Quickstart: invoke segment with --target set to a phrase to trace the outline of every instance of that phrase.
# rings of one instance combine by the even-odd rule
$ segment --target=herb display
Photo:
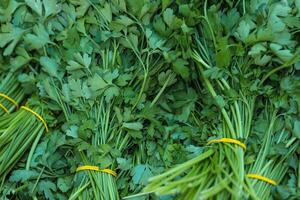
[[[300,61],[299,37],[300,0],[203,1],[167,0],[66,0],[3,0],[0,4],[0,183],[0,199],[96,199],[101,200],[140,199],[299,199],[299,153],[300,123],[299,115],[300,103],[299,77]]]

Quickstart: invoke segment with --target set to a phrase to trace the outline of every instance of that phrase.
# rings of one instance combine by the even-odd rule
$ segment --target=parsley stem
[[[38,177],[36,181],[35,182],[35,183],[32,188],[31,193],[32,194],[34,194],[34,192],[41,177],[44,171],[45,167],[43,165],[43,168],[42,168]]]
[[[158,100],[168,85],[170,80],[172,79],[170,78],[174,76],[172,73],[170,74],[169,75],[163,86],[160,90],[158,94],[157,94],[153,100],[150,105],[150,107],[153,107],[154,105]]]

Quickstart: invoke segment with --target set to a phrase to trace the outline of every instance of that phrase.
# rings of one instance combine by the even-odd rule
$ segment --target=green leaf
[[[30,59],[31,58],[21,56],[17,56],[17,57],[12,60],[11,59],[11,64],[14,68],[16,70],[25,65],[28,63],[29,63]]]
[[[30,62],[31,58],[31,57],[25,49],[26,48],[18,47],[15,52],[18,56],[10,61],[10,65],[11,64],[13,69],[16,70],[28,63]]]
[[[81,33],[85,35],[87,35],[85,27],[85,18],[80,18],[82,19],[77,20],[76,25],[76,29]]]
[[[146,168],[146,166],[144,165],[139,165],[135,167],[134,168],[131,173],[133,175],[132,180],[133,178],[133,183],[135,184],[139,184],[141,179],[142,179],[143,174]]]
[[[126,0],[127,7],[129,12],[133,14],[138,17],[138,15],[139,17],[143,6],[144,4],[145,6],[145,0]]]
[[[108,86],[108,84],[104,81],[102,77],[101,77],[97,74],[96,73],[93,77],[89,78],[88,82],[92,90],[95,91],[102,89]]]
[[[114,86],[112,87],[111,87],[107,89],[106,89],[104,93],[106,102],[110,102],[113,98],[118,96],[120,93],[119,88]]]
[[[57,182],[57,186],[62,192],[66,192],[72,188],[72,177],[67,177],[63,178],[58,178]]]
[[[270,49],[272,50],[274,54],[278,56],[281,60],[286,62],[291,60],[293,57],[294,56],[289,49],[282,49],[284,48],[280,45],[279,44],[271,43],[270,45]]]
[[[117,79],[116,83],[117,85],[122,87],[127,85],[130,80],[132,79],[132,75],[130,74],[121,74]]]
[[[82,90],[81,81],[80,79],[74,80],[76,79],[72,79],[68,82],[70,83],[68,84],[71,91],[72,95],[73,96],[77,98],[78,97],[82,97],[84,96],[84,92]]]
[[[135,50],[139,49],[138,48],[138,37],[134,34],[130,33],[128,37],[128,39],[131,45],[130,46]]]
[[[4,56],[8,56],[12,54],[16,46],[20,40],[23,35],[25,31],[19,28],[15,27],[14,27],[11,25],[6,25],[8,26],[3,25],[4,33],[0,33],[0,47],[2,48],[6,46],[6,47],[3,53]]]
[[[138,130],[136,131],[143,129],[143,124],[140,122],[124,122],[123,125],[123,127],[131,130]]]
[[[173,0],[162,0],[162,10],[164,10],[171,4]]]
[[[86,67],[87,68],[90,66],[92,58],[86,53],[83,53],[83,57],[80,53],[76,53],[74,56],[75,60],[81,64],[82,65]]]
[[[41,0],[25,0],[25,2],[27,5],[28,6],[40,16],[42,16],[43,9],[42,5],[43,7]]]
[[[29,180],[29,179],[38,177],[39,173],[35,171],[31,170],[20,169],[18,170],[14,170],[12,174],[9,179],[12,182],[18,182],[22,181],[23,182]]]
[[[267,51],[266,47],[262,44],[261,43],[257,43],[259,44],[256,44],[252,46],[250,51],[249,51],[248,55],[250,55],[254,57],[261,54],[262,53]]]
[[[121,158],[117,158],[118,166],[118,168],[125,171],[126,170],[127,170],[131,169],[132,165],[131,162],[133,162],[129,159]]]
[[[231,32],[233,29],[232,28],[238,24],[238,20],[240,19],[240,15],[236,8],[232,8],[234,9],[230,9],[226,15],[224,14],[221,19],[222,23],[223,25],[224,23],[224,27],[227,32]]]
[[[187,26],[186,23],[183,22],[181,26],[181,28],[184,34],[185,33],[192,33],[193,31],[193,29]]]
[[[42,56],[41,58],[40,56],[40,64],[41,64],[43,68],[42,69],[48,73],[50,75],[54,77],[58,77],[57,70],[58,72],[58,63],[52,58],[50,58],[46,56]]]
[[[70,60],[69,62],[68,60],[68,65],[66,66],[66,70],[71,71],[81,69],[85,68],[84,67],[84,66],[80,64],[79,63],[72,60]]]
[[[299,139],[300,139],[300,121],[298,120],[297,119],[294,123],[293,131],[293,135]]]
[[[67,131],[66,130],[66,135],[74,138],[78,138],[78,126],[74,125],[71,125]]]
[[[45,12],[44,16],[47,17],[57,13],[59,11],[58,7],[57,0],[43,0],[43,1]]]
[[[142,132],[141,131],[131,130],[127,130],[127,134],[129,135],[134,139],[142,139],[143,137]]]
[[[117,69],[116,69],[111,72],[106,73],[103,77],[103,78],[108,84],[112,84],[113,80],[115,80],[119,75],[119,73]]]
[[[49,44],[55,44],[50,40],[49,35],[45,28],[42,24],[39,24],[34,26],[33,31],[36,34],[32,34],[30,33],[25,36],[24,39],[30,46],[31,48],[36,49],[42,48],[44,45]]]
[[[244,21],[241,21],[237,29],[237,35],[241,40],[245,42],[246,40],[249,36],[251,27],[250,28],[250,24],[243,20]]]
[[[295,0],[295,5],[298,11],[299,14],[300,8],[300,0]]]
[[[92,59],[89,55],[85,53],[82,56],[80,53],[76,53],[73,55],[74,59],[75,60],[72,60],[68,61],[68,66],[65,68],[69,71],[73,71],[75,70],[87,68],[87,70],[90,66]]]
[[[167,27],[162,18],[161,16],[160,18],[156,19],[153,23],[153,25],[155,29],[155,31],[161,35],[166,37],[170,35],[172,32],[172,30],[171,29]]]
[[[187,79],[189,78],[189,74],[190,74],[188,66],[187,68],[188,62],[186,60],[179,58],[174,62],[173,63],[173,68],[176,73],[180,75],[181,75],[182,78]]]
[[[296,70],[300,70],[300,61],[296,62],[294,66]]]
[[[76,14],[78,18],[79,18],[83,17],[88,10],[90,6],[91,6],[90,1],[84,0],[71,0],[71,3],[75,5],[76,5]]]
[[[11,19],[14,13],[19,6],[22,5],[21,3],[14,0],[9,0],[7,6],[2,8],[2,6],[0,6],[0,14],[1,12],[0,18],[0,22],[7,22],[11,21]]]
[[[45,180],[41,180],[38,185],[37,187],[39,192],[45,193],[44,194],[47,199],[55,199],[54,196],[54,195],[57,190],[56,185],[51,181]]]
[[[112,13],[111,9],[110,4],[106,2],[104,5],[104,6],[101,10],[100,8],[100,12],[101,12],[103,16],[106,21],[111,22],[112,20]]]
[[[170,27],[172,27],[173,20],[175,16],[174,17],[173,10],[171,8],[167,8],[163,13],[163,18],[166,24]]]
[[[125,26],[126,27],[132,25],[134,22],[132,19],[127,16],[123,15],[120,16],[114,21]]]
[[[229,47],[225,47],[225,48],[221,50],[216,53],[216,62],[218,67],[228,67],[230,65],[231,61],[231,54],[229,49],[227,48]]]
[[[166,24],[172,29],[176,29],[181,28],[182,24],[183,26],[183,21],[175,16],[174,13],[174,12],[171,8],[167,8],[164,12],[163,14],[163,18]]]
[[[149,167],[147,166],[149,165],[144,165],[140,164],[140,165],[135,166],[132,171],[131,174],[133,176],[132,179],[134,184],[141,185],[146,185],[146,184],[148,180],[152,175],[152,173]]]
[[[300,24],[299,17],[287,17],[282,19],[285,24],[289,27],[291,28],[295,28],[295,27],[299,29],[300,28]]]

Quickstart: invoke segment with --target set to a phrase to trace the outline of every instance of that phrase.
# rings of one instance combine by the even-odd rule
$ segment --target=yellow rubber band
[[[46,121],[42,118],[44,117],[42,117],[37,113],[29,108],[25,106],[21,106],[21,109],[23,109],[33,114],[34,114],[44,125],[47,133],[48,131],[48,127]]]
[[[277,182],[264,176],[258,175],[260,174],[249,174],[245,175],[249,178],[256,179],[263,181],[272,185],[277,185]]]
[[[2,104],[0,102],[0,108],[2,109],[7,113],[9,113],[8,109]]]
[[[217,139],[209,141],[207,144],[210,145],[208,144],[219,143],[230,143],[238,145],[244,149],[245,151],[246,149],[246,145],[238,140],[230,138],[220,138],[222,139]]]
[[[94,171],[103,172],[111,175],[115,177],[117,177],[117,173],[114,171],[110,169],[100,169],[100,168],[96,166],[92,166],[86,165],[87,166],[82,166],[77,168],[76,171],[76,172],[86,170],[90,170]]]
[[[6,95],[2,93],[0,93],[0,97],[2,97],[6,99],[12,103],[18,108],[18,103],[13,99]]]

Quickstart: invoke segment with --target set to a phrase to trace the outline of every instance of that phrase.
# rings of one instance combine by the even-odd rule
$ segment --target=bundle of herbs
[[[5,178],[14,167],[17,163],[25,154],[29,150],[27,161],[25,168],[29,170],[32,156],[40,139],[45,132],[48,132],[48,126],[43,116],[44,116],[43,106],[38,104],[40,103],[36,100],[30,100],[26,106],[21,106],[19,110],[11,114],[1,116],[1,122],[0,145],[1,149],[0,156],[0,170],[1,188],[2,188]]]
[[[101,199],[119,199],[118,190],[116,184],[117,174],[116,169],[117,167],[116,158],[122,156],[123,151],[130,147],[130,138],[144,127],[140,122],[133,121],[130,115],[131,105],[126,106],[126,98],[123,97],[129,89],[129,77],[132,77],[133,72],[129,65],[123,62],[120,55],[122,51],[122,47],[114,46],[114,48],[105,50],[101,53],[99,58],[96,58],[96,54],[89,55],[84,53],[83,58],[80,53],[75,54],[74,61],[70,61],[67,67],[68,72],[65,77],[60,80],[54,77],[44,80],[44,86],[48,98],[52,100],[58,107],[64,111],[63,114],[66,121],[65,128],[73,144],[77,160],[78,158],[76,173],[74,181],[76,186],[69,198],[72,199],[92,198]],[[125,106],[125,110],[129,115],[127,119],[123,119],[121,112],[120,106]],[[84,65],[84,68],[72,68],[76,65]],[[134,100],[130,103],[137,103]],[[138,99],[138,92],[136,96]]]
[[[88,199],[92,198],[99,199],[119,199],[118,191],[116,185],[117,172],[115,172],[116,164],[114,157],[122,152],[122,149],[127,147],[129,138],[119,127],[115,125],[115,117],[113,113],[113,103],[106,102],[104,98],[100,98],[99,103],[90,108],[91,110],[86,119],[95,124],[92,133],[91,140],[85,144],[79,145],[79,153],[81,162],[76,170],[76,175],[75,180],[79,185],[74,189],[70,199]]]
[[[289,168],[289,159],[293,158],[294,154],[297,149],[299,141],[288,132],[285,127],[284,122],[283,115],[277,115],[278,111],[274,111],[266,106],[255,122],[254,131],[257,136],[253,138],[253,145],[260,146],[260,150],[258,152],[254,152],[258,155],[251,159],[252,156],[249,156],[248,160],[252,160],[253,163],[247,167],[247,173],[246,177],[248,178],[247,183],[254,194],[256,199],[268,199],[272,198],[272,193],[276,185],[279,185],[285,176]]]
[[[268,199],[274,196],[286,199],[299,197],[299,163],[297,147],[300,136],[299,103],[299,22],[300,4],[298,0],[282,1],[250,0],[246,1],[168,1],[130,0],[96,1],[72,0],[68,1],[54,0],[3,0],[0,5],[0,69],[1,73],[0,94],[1,112],[0,157],[1,199],[118,199],[130,195],[144,199],[164,198],[169,199]],[[50,111],[56,118],[47,117],[47,124],[52,127],[51,134],[43,134],[44,110]],[[26,107],[21,107],[25,92],[29,96],[38,96],[39,103],[31,101]],[[281,184],[276,187],[265,180]],[[273,110],[265,108],[270,105],[278,114],[273,114]],[[265,127],[261,128],[261,120],[265,120]],[[148,182],[143,194],[138,194]]]
[[[161,175],[150,179],[150,184],[145,188],[145,192],[156,192],[159,194],[175,194],[179,193],[178,200],[187,195],[191,199],[196,199],[200,196],[205,199],[210,198],[216,195],[220,198],[227,198],[232,195],[239,199],[244,196],[243,192],[244,188],[244,153],[246,146],[244,143],[249,135],[251,128],[251,123],[253,114],[254,96],[250,96],[248,91],[244,89],[239,89],[240,86],[233,85],[233,87],[229,85],[228,81],[222,78],[220,80],[216,79],[210,80],[204,73],[204,67],[208,70],[212,68],[212,63],[207,65],[208,60],[204,61],[199,54],[195,52],[193,56],[199,67],[200,75],[207,88],[208,92],[213,98],[220,110],[220,123],[216,129],[212,128],[215,135],[207,144],[220,143],[218,147],[201,154],[192,160],[182,164]],[[203,51],[205,47],[199,42],[200,51],[205,55],[209,55],[207,51]],[[183,179],[177,180],[179,175],[183,175]],[[190,182],[189,184],[181,185],[184,182]],[[224,100],[229,102],[227,107]],[[196,177],[201,177],[201,179],[193,179]],[[219,87],[216,91],[215,87]]]
[[[195,60],[199,70],[201,79],[220,111],[220,124],[216,129],[212,128],[215,135],[213,139],[209,139],[208,144],[219,143],[218,148],[214,150],[215,154],[210,150],[200,155],[196,158],[171,169],[165,173],[156,177],[150,178],[150,183],[145,189],[146,193],[156,192],[158,194],[173,194],[178,200],[187,197],[190,199],[205,198],[244,198],[249,195],[255,198],[255,193],[245,183],[245,166],[244,162],[245,158],[246,143],[247,139],[250,135],[252,124],[252,119],[255,114],[255,105],[258,89],[264,90],[264,84],[267,79],[276,72],[294,64],[298,59],[296,53],[292,56],[282,65],[274,68],[270,71],[261,71],[257,73],[250,72],[255,62],[247,52],[240,52],[238,44],[233,43],[229,44],[232,32],[228,32],[228,35],[223,37],[220,33],[212,31],[212,26],[222,26],[219,18],[208,14],[205,6],[204,11],[202,31],[198,31],[203,34],[200,39],[196,38],[198,49],[191,56]],[[199,179],[193,180],[198,174],[201,178],[201,182]],[[226,49],[232,48],[230,50],[222,50],[223,46]],[[257,89],[249,87],[257,85]],[[180,184],[189,182],[185,185]],[[217,9],[212,7],[211,10]],[[237,31],[240,32],[239,26]],[[212,17],[213,21],[209,21]]]

